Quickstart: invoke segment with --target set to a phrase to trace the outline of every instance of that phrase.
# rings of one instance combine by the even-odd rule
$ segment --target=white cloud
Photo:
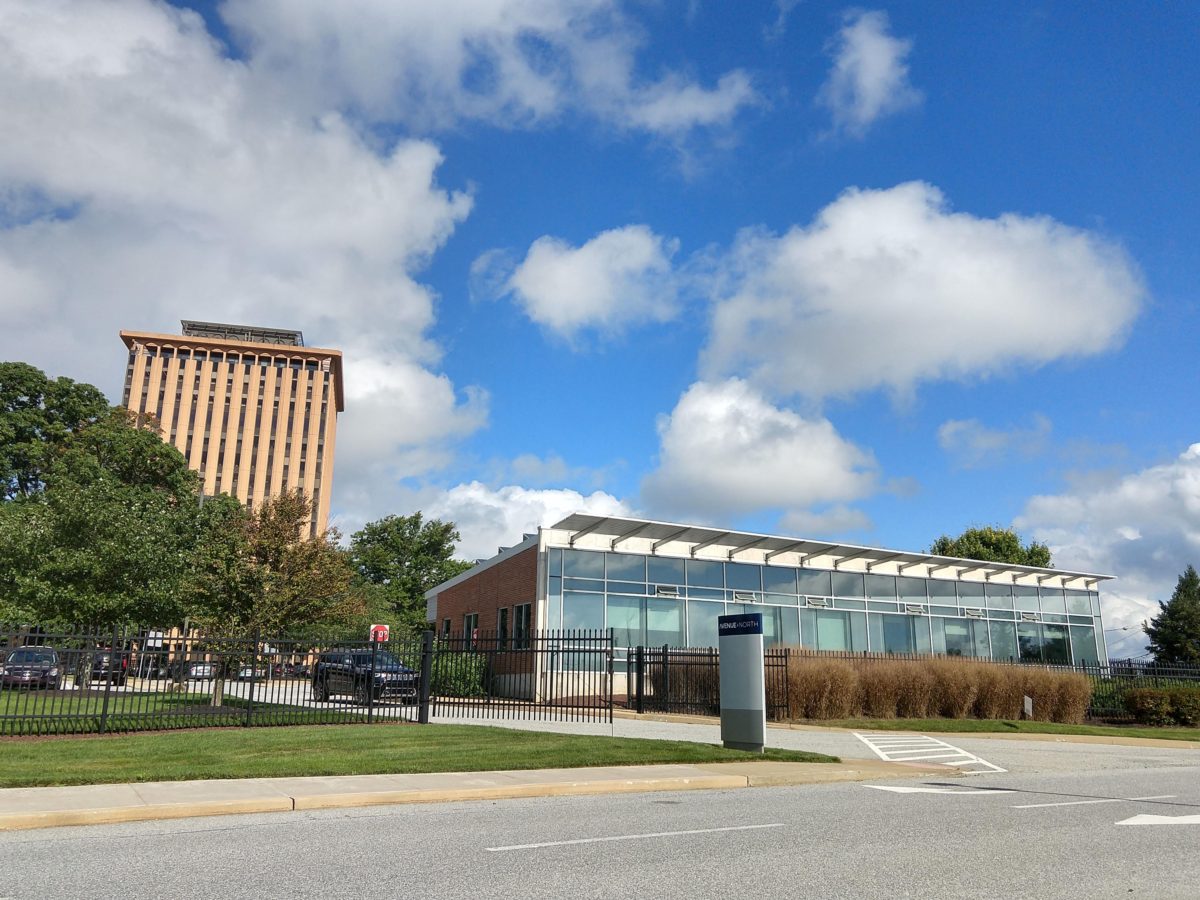
[[[739,515],[767,509],[782,509],[796,516],[811,506],[858,499],[876,491],[878,478],[874,457],[840,436],[827,419],[805,419],[794,412],[770,405],[752,386],[738,378],[719,383],[694,383],[683,395],[671,414],[659,417],[660,452],[659,467],[642,482],[642,504],[660,518],[691,518],[726,521]]]
[[[471,197],[438,186],[439,150],[425,141],[403,140],[384,146],[365,138],[339,115],[312,116],[289,106],[283,96],[266,96],[247,63],[228,59],[195,13],[147,0],[9,3],[0,8],[0,200],[14,204],[0,212],[0,312],[4,317],[0,354],[96,383],[115,395],[124,366],[119,328],[176,331],[181,317],[302,328],[310,343],[344,350],[348,409],[338,425],[338,492],[353,491],[355,480],[415,473],[444,462],[445,444],[481,426],[487,416],[487,396],[476,388],[461,392],[435,371],[441,351],[426,335],[434,320],[432,293],[412,278],[471,209]]]
[[[963,468],[976,468],[999,463],[1011,456],[1030,458],[1044,452],[1052,427],[1050,420],[1041,414],[1034,414],[1028,427],[1013,426],[1007,429],[989,428],[977,419],[948,420],[939,427],[937,434],[939,446]]]
[[[1146,641],[1138,626],[1158,612],[1157,601],[1167,601],[1186,565],[1200,563],[1200,443],[1196,443],[1173,461],[1121,476],[1091,478],[1066,493],[1032,497],[1015,525],[1051,547],[1056,567],[1115,575],[1119,580],[1100,586],[1106,627],[1112,629],[1131,627],[1131,631],[1110,633],[1110,653],[1115,656],[1138,655]]]
[[[601,233],[577,248],[553,237],[543,237],[534,242],[505,285],[531,319],[570,340],[585,328],[613,334],[631,325],[647,321],[662,322],[671,319],[677,312],[675,280],[670,261],[679,243],[657,235],[644,225],[631,225]],[[481,256],[480,266],[487,264]]]
[[[801,510],[789,512],[780,520],[780,529],[786,533],[801,536],[807,535],[827,539],[843,534],[871,529],[871,521],[865,512],[840,504],[836,504],[824,510],[816,511]]]
[[[308,94],[315,108],[349,107],[374,120],[396,121],[417,129],[447,129],[465,120],[479,120],[507,127],[533,125],[577,108],[619,126],[677,138],[695,127],[727,125],[742,108],[758,100],[749,78],[742,70],[727,71],[711,89],[671,71],[656,80],[639,79],[635,68],[642,35],[613,0],[445,0],[436,4],[380,0],[227,0],[221,12],[240,42],[252,48],[252,67],[284,90]]]
[[[519,542],[523,533],[532,533],[540,526],[551,525],[575,511],[614,516],[631,515],[632,511],[624,502],[609,494],[598,491],[586,496],[574,490],[534,490],[512,485],[494,489],[475,481],[456,486],[426,502],[424,508],[427,517],[456,522],[462,538],[459,548],[459,556],[466,559],[487,558],[495,555],[498,549]]]
[[[1119,345],[1145,294],[1137,271],[1120,248],[1097,235],[1044,218],[1004,214],[993,220],[950,211],[940,191],[926,183],[910,182],[885,190],[849,190],[820,212],[812,225],[776,236],[759,231],[743,233],[711,285],[715,298],[712,332],[702,360],[702,375],[710,380],[737,373],[782,394],[799,393],[818,398],[884,387],[905,395],[921,381],[997,373],[1019,365],[1036,366],[1060,359],[1096,354]]]
[[[906,59],[912,48],[912,41],[893,37],[888,33],[889,21],[885,11],[858,11],[846,12],[843,26],[829,46],[833,61],[830,73],[818,96],[819,102],[830,109],[836,129],[860,138],[878,118],[918,105],[922,99],[921,93],[910,84]]]

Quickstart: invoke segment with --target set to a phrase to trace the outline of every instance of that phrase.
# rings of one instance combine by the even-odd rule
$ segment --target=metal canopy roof
[[[1077,587],[1093,588],[1099,581],[1110,580],[1115,576],[942,556],[855,545],[631,518],[602,516],[579,512],[569,515],[550,528],[568,533],[567,545],[602,549],[776,565],[805,566],[851,572],[942,578],[987,581],[1033,585],[1055,582],[1064,587],[1074,581]]]

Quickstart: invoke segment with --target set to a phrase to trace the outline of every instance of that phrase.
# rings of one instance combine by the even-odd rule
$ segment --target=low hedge
[[[823,657],[815,653],[802,651],[789,657],[788,692],[789,717],[794,719],[897,718],[950,718],[1017,719],[1022,716],[1024,696],[1032,697],[1035,720],[1075,724],[1083,722],[1091,701],[1092,683],[1087,676],[1024,666],[1010,666],[959,658],[924,658],[900,660],[877,657],[854,659]]]
[[[1126,709],[1139,724],[1158,726],[1174,725],[1191,726],[1200,725],[1200,687],[1173,687],[1169,688],[1134,688],[1126,691],[1123,700]]]

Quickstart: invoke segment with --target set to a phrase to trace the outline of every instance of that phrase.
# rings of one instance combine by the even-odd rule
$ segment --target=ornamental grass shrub
[[[1123,698],[1124,706],[1139,724],[1155,726],[1177,725],[1190,726],[1200,725],[1200,687],[1174,687],[1170,688],[1134,688],[1126,690]]]
[[[813,650],[792,651],[788,668],[789,716],[795,719],[835,719],[865,717],[880,719],[941,717],[950,718],[1020,719],[1025,695],[1033,699],[1034,719],[1077,724],[1085,718],[1092,696],[1092,682],[1084,675],[1023,666],[1004,665],[953,657],[927,657],[905,660],[872,655],[856,658],[824,656]],[[1200,717],[1200,690],[1182,703],[1188,714]]]

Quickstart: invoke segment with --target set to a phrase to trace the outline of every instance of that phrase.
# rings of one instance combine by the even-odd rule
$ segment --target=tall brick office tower
[[[130,351],[122,403],[135,413],[155,415],[161,424],[163,438],[183,452],[191,468],[201,473],[205,494],[230,493],[251,509],[268,497],[301,487],[314,504],[309,533],[316,535],[327,527],[332,480],[337,414],[344,409],[341,351],[306,347],[300,331],[182,321],[182,336],[121,330],[120,336]]]

